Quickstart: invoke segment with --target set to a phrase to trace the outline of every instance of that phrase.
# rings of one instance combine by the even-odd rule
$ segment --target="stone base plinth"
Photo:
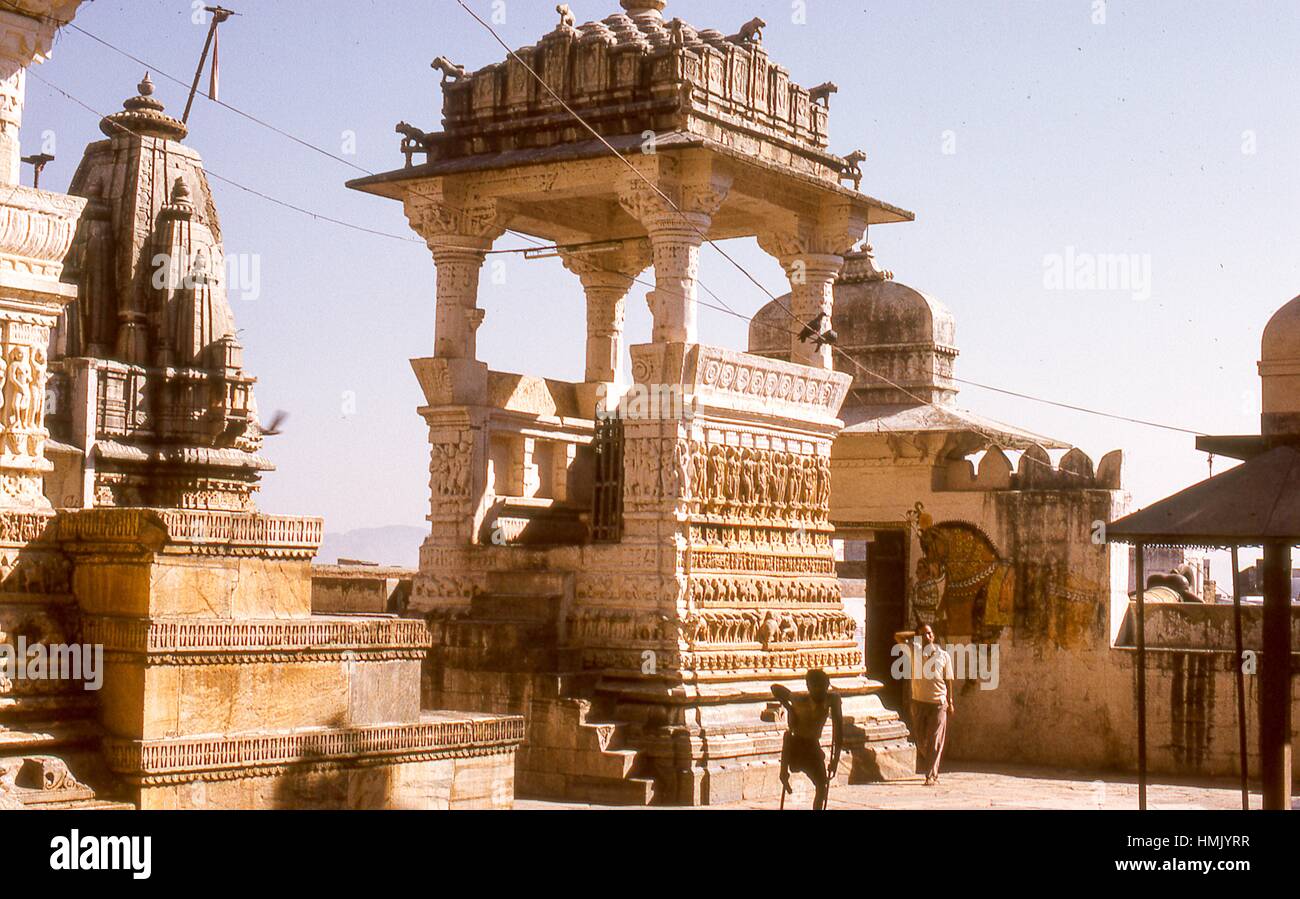
[[[96,509],[59,513],[56,535],[66,551],[77,560],[73,587],[83,611],[90,615],[148,618],[239,619],[304,619],[311,615],[311,560],[321,539],[321,519],[262,515],[257,513],[206,512],[166,509]]]
[[[290,731],[235,733],[212,737],[142,741],[108,741],[105,748],[110,765],[127,787],[130,798],[144,809],[508,809],[514,799],[514,751],[523,737],[524,723],[521,718],[479,715],[428,714],[415,723],[352,728],[307,728]]]
[[[71,587],[80,611],[83,639],[104,649],[104,681],[97,708],[107,765],[119,781],[121,796],[143,808],[441,808],[508,807],[513,798],[514,749],[523,739],[523,719],[496,716],[420,715],[420,670],[431,640],[424,622],[380,615],[312,616],[310,560],[320,537],[320,520],[241,513],[137,509],[97,509],[60,515],[56,537],[72,563]]]

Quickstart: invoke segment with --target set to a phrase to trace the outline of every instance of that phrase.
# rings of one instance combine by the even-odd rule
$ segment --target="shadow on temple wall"
[[[327,748],[329,742],[341,739],[340,731],[346,731],[351,724],[344,715],[338,715],[305,738],[303,750],[296,759],[282,766],[282,770],[275,778],[271,807],[277,809],[314,810],[377,810],[391,807],[394,768],[387,764],[354,766],[339,765],[337,752],[330,754]]]

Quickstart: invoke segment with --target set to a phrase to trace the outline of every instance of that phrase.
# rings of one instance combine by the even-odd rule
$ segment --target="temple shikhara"
[[[0,17],[0,644],[97,648],[103,684],[0,678],[0,808],[510,808],[517,798],[602,805],[712,805],[777,798],[788,718],[780,686],[802,696],[808,671],[824,670],[843,711],[841,783],[895,783],[916,778],[917,741],[907,685],[892,669],[896,633],[923,624],[972,651],[950,734],[954,759],[1068,768],[1236,777],[1242,758],[1228,605],[1217,605],[1214,578],[1179,551],[1177,581],[1130,584],[1130,554],[1104,531],[1129,511],[1120,450],[1094,460],[1073,444],[988,418],[959,404],[957,318],[941,302],[884,271],[867,239],[869,227],[910,223],[913,212],[871,195],[865,153],[833,142],[834,106],[866,103],[869,85],[798,84],[764,40],[765,22],[718,9],[710,28],[671,18],[665,0],[621,0],[621,9],[584,25],[562,4],[553,31],[478,69],[439,47],[441,109],[411,109],[392,140],[392,170],[348,182],[347,187],[400,205],[436,269],[436,327],[427,357],[410,360],[429,441],[428,526],[416,571],[314,564],[324,522],[258,510],[259,484],[276,474],[262,451],[275,432],[260,412],[229,295],[221,221],[199,148],[210,138],[168,111],[186,98],[143,75],[87,146],[65,194],[19,184],[26,69],[43,61],[80,0],[5,0]],[[562,262],[587,304],[582,381],[492,370],[476,351],[479,328],[510,328],[479,307],[480,270],[507,233],[529,237]],[[698,323],[701,254],[711,242],[750,238],[786,272],[789,289],[757,311],[744,348],[703,343]],[[1270,325],[1264,369],[1270,411],[1295,409],[1298,315]],[[645,295],[654,323],[647,342],[627,344],[626,308]],[[1241,702],[1251,721],[1266,705],[1255,692]],[[1249,632],[1261,631],[1259,607],[1244,609]],[[1273,743],[1253,741],[1248,753],[1272,759]]]

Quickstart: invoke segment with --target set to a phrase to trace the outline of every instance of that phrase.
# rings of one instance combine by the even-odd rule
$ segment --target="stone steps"
[[[83,691],[76,693],[28,696],[0,695],[0,717],[11,719],[18,717],[39,716],[64,718],[80,715],[93,716],[97,709],[97,698],[91,693]]]
[[[0,755],[56,754],[51,751],[63,747],[94,744],[100,739],[100,729],[92,720],[75,720],[68,721],[54,721],[38,720],[24,723],[21,729],[0,727]]]
[[[655,796],[655,786],[653,780],[645,778],[626,778],[621,780],[593,777],[578,776],[569,778],[566,787],[566,801],[603,805],[635,807],[646,807],[654,804]]]
[[[101,799],[90,799],[81,801],[50,803],[25,807],[33,811],[134,811],[138,808],[132,803]]]
[[[534,705],[529,762],[536,767],[523,779],[529,793],[541,798],[602,805],[645,806],[654,803],[655,787],[653,780],[638,775],[639,752],[626,746],[627,723],[607,720],[590,720],[593,714],[592,702],[584,699],[562,697]],[[563,684],[567,677],[560,675],[557,679]]]

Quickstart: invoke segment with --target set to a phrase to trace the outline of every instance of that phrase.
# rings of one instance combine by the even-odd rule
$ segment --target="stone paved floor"
[[[939,786],[927,788],[919,778],[914,782],[855,786],[835,785],[830,795],[830,808],[872,810],[909,809],[963,810],[968,809],[1137,810],[1137,787],[1135,779],[1112,773],[1093,774],[1030,768],[986,767],[945,772]],[[1230,781],[1153,783],[1148,786],[1148,805],[1154,809],[1240,809],[1240,793]],[[517,809],[575,809],[599,807],[527,800],[516,801]],[[775,795],[769,800],[732,803],[712,808],[745,809],[778,809],[780,797]],[[787,801],[787,808],[807,808],[811,803],[811,790],[800,787]],[[1251,808],[1260,806],[1260,793],[1251,791]]]

